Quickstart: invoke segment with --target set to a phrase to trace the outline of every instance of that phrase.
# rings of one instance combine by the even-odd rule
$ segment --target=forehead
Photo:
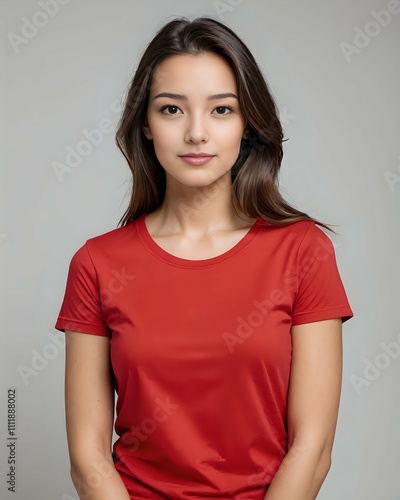
[[[172,56],[163,61],[158,67],[154,73],[151,84],[150,96],[157,92],[167,91],[171,92],[181,89],[181,93],[192,91],[192,93],[204,91],[205,93],[232,92],[236,92],[236,82],[234,74],[229,64],[221,57],[213,53],[206,53],[198,55],[191,55],[187,54]]]

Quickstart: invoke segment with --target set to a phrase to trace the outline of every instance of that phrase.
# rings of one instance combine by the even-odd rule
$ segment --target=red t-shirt
[[[113,445],[113,456],[116,467],[132,499],[175,499],[212,498],[227,500],[262,500],[272,479],[287,451],[286,403],[291,363],[291,326],[339,317],[345,322],[353,316],[337,266],[333,244],[328,236],[312,221],[300,221],[284,226],[271,225],[260,218],[234,247],[218,256],[201,260],[190,260],[175,256],[162,249],[150,236],[143,215],[131,223],[87,240],[71,259],[64,299],[54,328],[109,337],[117,400],[115,430],[119,438]]]

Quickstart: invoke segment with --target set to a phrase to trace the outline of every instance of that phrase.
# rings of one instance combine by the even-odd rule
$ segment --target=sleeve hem
[[[59,317],[57,320],[54,328],[65,333],[66,328],[67,330],[76,331],[82,333],[92,334],[94,335],[110,337],[110,332],[104,326],[86,323],[80,320],[76,320],[64,318]]]
[[[292,326],[313,322],[336,318],[341,317],[343,323],[350,319],[355,315],[349,306],[344,305],[312,312],[300,313],[292,316]]]

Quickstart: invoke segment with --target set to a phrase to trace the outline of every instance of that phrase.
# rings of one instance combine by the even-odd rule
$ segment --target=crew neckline
[[[257,217],[257,219],[242,238],[232,247],[223,253],[213,257],[205,259],[197,259],[195,260],[182,258],[174,255],[168,252],[158,245],[149,232],[145,222],[146,214],[142,214],[137,220],[137,225],[138,233],[144,245],[158,258],[168,263],[179,267],[192,268],[198,268],[211,266],[224,261],[236,255],[246,247],[255,237],[266,223],[261,217]]]

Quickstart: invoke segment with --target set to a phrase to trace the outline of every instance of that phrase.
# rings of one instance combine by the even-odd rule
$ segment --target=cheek
[[[171,119],[170,121],[166,120],[163,120],[157,123],[156,127],[159,138],[165,142],[168,141],[164,139],[167,137],[170,139],[174,137],[176,138],[182,131],[182,125],[176,119],[175,121]]]
[[[238,143],[239,145],[244,132],[244,127],[241,121],[236,120],[229,123],[222,123],[221,125],[217,124],[213,129],[212,133],[213,137],[217,138],[221,143],[224,142],[227,146],[230,145],[233,147]]]
[[[153,142],[155,150],[161,153],[168,151],[174,143],[174,139],[176,142],[176,133],[169,127],[163,127],[158,125],[152,127]]]
[[[225,149],[227,155],[229,156],[239,153],[242,136],[242,131],[235,128],[228,131],[224,131],[224,133],[218,135],[218,139],[217,140],[220,145]]]

